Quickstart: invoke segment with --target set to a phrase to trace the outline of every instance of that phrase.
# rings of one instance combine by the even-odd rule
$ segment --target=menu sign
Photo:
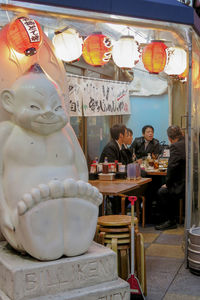
[[[65,101],[69,101],[68,102],[66,106],[68,108],[70,117],[71,116],[82,116],[82,82],[81,78],[77,77],[73,77],[67,76],[68,92],[68,97],[66,97]]]
[[[84,116],[122,115],[126,114],[130,114],[129,84],[126,82],[112,81],[99,79],[74,76],[70,77],[69,75],[68,80],[69,85],[70,111],[70,115],[80,115],[82,112],[82,107]]]

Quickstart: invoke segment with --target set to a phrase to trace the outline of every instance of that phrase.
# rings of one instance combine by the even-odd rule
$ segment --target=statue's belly
[[[16,208],[17,203],[20,201],[24,193],[30,193],[32,188],[36,188],[38,185],[43,183],[48,184],[48,182],[54,179],[61,180],[61,181],[67,178],[72,178],[78,181],[78,175],[75,166],[46,166],[42,165],[35,167],[24,167],[16,166],[11,169],[7,168],[4,173],[3,184],[4,194],[6,198],[7,202],[11,208]]]

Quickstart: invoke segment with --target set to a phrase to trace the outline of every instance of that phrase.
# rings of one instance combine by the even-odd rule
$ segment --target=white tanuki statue
[[[98,207],[102,201],[102,196],[96,188],[87,183],[88,175],[86,160],[73,130],[68,122],[68,118],[61,105],[61,97],[55,84],[50,81],[44,73],[29,72],[17,80],[10,90],[5,90],[0,94],[3,107],[11,116],[9,121],[0,122],[0,166],[1,170],[0,187],[0,220],[1,230],[8,242],[17,250],[28,253],[39,260],[50,260],[59,258],[63,255],[72,256],[84,253],[89,247],[93,239],[98,215]]]

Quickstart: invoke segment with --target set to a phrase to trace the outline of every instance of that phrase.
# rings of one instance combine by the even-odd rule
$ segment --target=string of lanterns
[[[179,75],[183,73],[187,66],[187,54],[185,50],[179,47],[172,47],[168,48],[162,41],[153,41],[144,47],[142,51],[141,51],[139,43],[130,35],[123,36],[117,41],[113,43],[109,37],[107,37],[101,33],[94,33],[90,35],[83,40],[80,37],[76,31],[74,45],[71,50],[74,54],[76,46],[80,49],[82,46],[82,53],[78,53],[77,57],[73,60],[77,60],[82,55],[85,62],[93,66],[102,66],[109,62],[111,57],[116,65],[121,68],[127,69],[131,69],[139,62],[141,58],[145,69],[150,73],[157,74],[163,71],[169,75]],[[53,42],[55,49],[63,49],[63,54],[59,57],[66,62],[72,62],[70,52],[67,55],[67,47],[62,46],[69,43],[69,38],[64,32],[60,32],[62,38],[58,39],[53,38]]]
[[[156,74],[164,71],[167,75],[174,75],[183,76],[187,76],[187,54],[185,50],[179,47],[168,47],[161,41],[152,41],[141,50],[139,43],[130,35],[122,36],[118,41],[112,42],[110,38],[100,32],[96,32],[83,39],[75,29],[66,27],[61,30],[56,31],[52,41],[55,48],[56,55],[65,62],[73,62],[79,59],[81,55],[87,64],[98,67],[104,65],[110,61],[111,57],[116,65],[121,68],[127,69],[131,69],[142,59],[144,67],[149,73]],[[13,49],[19,53],[23,53],[27,56],[34,55],[38,50],[42,44],[43,36],[42,30],[38,22],[28,17],[20,17],[11,22],[8,28],[7,36],[8,42]]]

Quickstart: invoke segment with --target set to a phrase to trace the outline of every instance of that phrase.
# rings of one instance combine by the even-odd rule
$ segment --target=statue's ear
[[[1,99],[3,107],[7,112],[12,113],[13,113],[14,109],[14,98],[15,98],[14,94],[12,90],[4,90],[1,94]]]

